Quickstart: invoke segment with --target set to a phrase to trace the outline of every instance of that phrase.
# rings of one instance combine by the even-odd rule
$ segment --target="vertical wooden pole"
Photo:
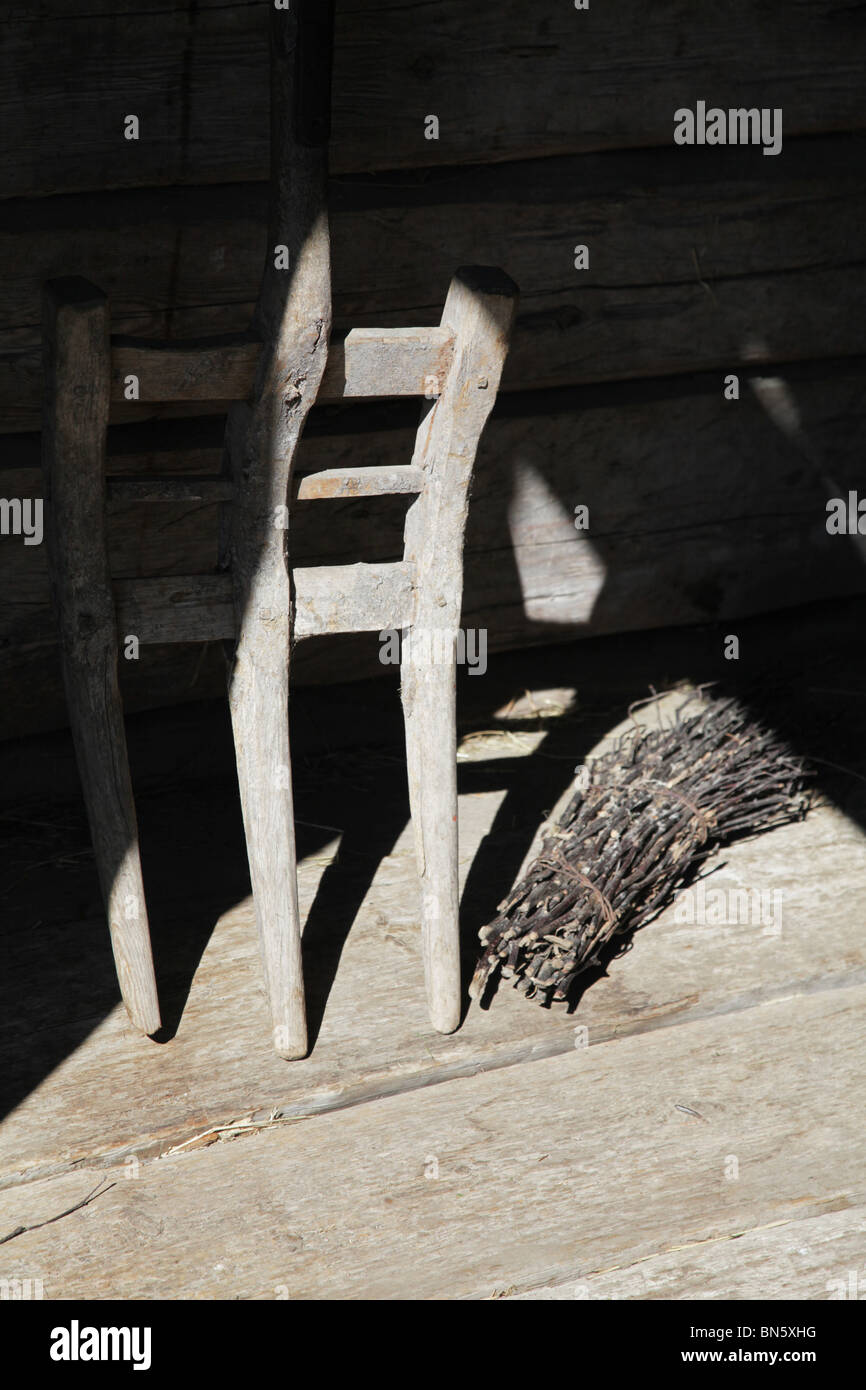
[[[43,305],[46,398],[43,439],[49,569],[60,630],[61,658],[70,719],[121,992],[133,1023],[148,1035],[160,1029],[160,1019],[140,863],[137,829],[117,675],[117,634],[105,534],[105,450],[110,384],[109,310],[106,295],[81,278],[66,278],[46,284]]]
[[[293,0],[291,12],[271,11],[272,200],[266,268],[256,311],[256,327],[265,342],[251,404],[234,410],[226,439],[237,487],[230,558],[235,584],[239,631],[229,689],[241,797],[257,923],[272,1018],[274,1049],[285,1058],[303,1057],[307,1049],[288,723],[291,604],[287,522],[293,457],[325,369],[331,323],[330,253],[327,213],[327,140],[333,3],[323,0]]]
[[[418,595],[415,622],[404,644],[401,690],[405,719],[410,800],[421,887],[423,952],[429,1012],[434,1028],[447,1034],[459,1024],[461,993],[458,911],[459,905],[456,758],[456,651],[461,615],[463,575],[462,553],[472,471],[480,437],[496,397],[516,306],[518,289],[504,272],[480,267],[459,269],[450,287],[441,322],[455,333],[454,358],[441,394],[419,427],[413,463],[426,471],[425,487],[406,515],[405,558],[415,564]]]

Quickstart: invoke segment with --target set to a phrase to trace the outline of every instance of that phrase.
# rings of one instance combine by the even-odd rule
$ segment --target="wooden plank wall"
[[[724,620],[791,602],[863,590],[866,571],[855,543],[826,535],[824,502],[861,481],[866,365],[864,3],[698,4],[620,0],[579,12],[560,0],[424,4],[339,0],[331,193],[336,327],[437,323],[451,271],[462,262],[500,263],[522,287],[521,308],[501,399],[483,446],[470,520],[465,624],[487,627],[491,648],[668,623]],[[175,339],[247,326],[265,250],[268,6],[181,0],[152,12],[111,0],[99,14],[62,4],[12,10],[0,63],[4,134],[0,170],[0,497],[37,496],[41,392],[39,298],[42,280],[59,274],[84,274],[111,294],[114,331]],[[64,723],[42,548],[0,536],[0,736]],[[116,408],[110,467],[120,472],[214,471],[222,419],[189,404]],[[117,508],[111,519],[114,574],[125,577],[178,574],[212,566],[216,542],[214,511],[193,506]],[[404,502],[300,504],[293,542],[300,563],[396,558]],[[415,411],[399,404],[316,410],[303,468],[407,462]],[[717,105],[783,108],[783,152],[766,158],[759,148],[675,148],[672,112],[702,97]],[[150,648],[124,676],[126,702],[135,709],[218,693],[223,679],[215,650]],[[297,678],[314,681],[377,671],[376,639],[309,643],[299,648]],[[590,531],[578,534],[570,521],[577,503],[590,505]],[[741,373],[741,401],[723,400],[726,373]],[[123,139],[125,115],[140,117],[140,140]],[[590,269],[574,269],[576,244],[590,247]],[[424,139],[426,115],[439,115],[440,139]]]

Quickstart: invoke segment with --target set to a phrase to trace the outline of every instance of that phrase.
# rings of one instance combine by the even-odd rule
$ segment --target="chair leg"
[[[230,417],[227,446],[236,482],[230,565],[234,577],[239,635],[229,693],[253,893],[277,1054],[288,1059],[300,1058],[307,1050],[288,724],[289,668],[293,617],[286,526],[292,466],[307,415],[315,400],[326,365],[331,321],[330,256],[327,205],[326,124],[317,124],[307,104],[323,98],[324,75],[313,93],[297,89],[308,44],[327,49],[333,6],[303,7],[271,12],[272,167],[275,171],[270,210],[269,245],[287,248],[287,270],[268,257],[256,309],[256,327],[265,341],[250,407],[235,408]]]
[[[231,666],[229,694],[240,794],[258,934],[276,1053],[289,1060],[305,1056],[307,1049],[288,720],[291,595],[285,552],[285,532],[274,527],[272,513],[257,491],[269,481],[261,459],[268,455],[256,446],[256,414],[243,405],[230,411],[226,445],[239,493],[233,517],[232,558],[239,613],[239,635]],[[283,460],[283,483],[288,479],[289,465]]]
[[[460,1020],[461,982],[458,919],[458,838],[456,762],[456,669],[453,657],[457,634],[439,630],[433,636],[413,628],[404,640],[401,688],[405,725],[410,806],[421,890],[422,947],[429,1014],[433,1027],[443,1033],[453,1032]]]
[[[456,755],[456,642],[461,616],[463,577],[462,555],[469,486],[480,436],[495,401],[517,300],[517,286],[501,271],[480,267],[459,269],[451,284],[441,323],[455,334],[454,358],[439,398],[421,419],[412,463],[426,474],[423,489],[407,514],[404,558],[415,566],[417,593],[415,620],[409,635],[409,657],[402,678],[410,790],[422,893],[422,928],[427,991],[431,1021],[440,1032],[451,1032],[459,1023],[461,985],[459,963]]]
[[[289,656],[289,597],[286,583],[284,611],[274,619],[256,615],[247,618],[235,656],[229,694],[245,832],[265,982],[271,1012],[274,1050],[287,1060],[303,1057],[308,1051],[301,951],[301,927],[298,901],[292,789],[288,730]]]
[[[71,726],[122,995],[133,1024],[149,1035],[159,1030],[160,1017],[141,870],[136,821],[117,674],[117,633],[105,537],[105,444],[110,392],[109,310],[105,294],[82,279],[50,281],[44,295],[46,391],[43,456],[48,516],[48,558],[61,641],[61,658]]]

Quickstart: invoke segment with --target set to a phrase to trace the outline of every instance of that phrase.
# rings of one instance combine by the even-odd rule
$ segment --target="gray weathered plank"
[[[815,996],[794,996],[728,1017],[714,1018],[449,1082],[256,1134],[241,1130],[235,1141],[132,1166],[102,1198],[60,1223],[24,1234],[0,1249],[4,1277],[43,1277],[46,1298],[426,1299],[487,1298],[658,1257],[678,1246],[718,1244],[730,1298],[754,1284],[754,1270],[732,1262],[728,1242],[777,1223],[810,1247],[816,1220],[844,1210],[857,1230],[866,1204],[863,1060],[866,1043],[866,985]],[[0,1193],[0,1230],[35,1223],[79,1201],[104,1175],[84,1166],[76,1172]],[[849,1279],[851,1243],[840,1257],[831,1245],[809,1259],[799,1287],[813,1299],[829,1298],[828,1281]]]
[[[866,1254],[866,1207],[847,1207],[824,1215],[783,1221],[705,1242],[697,1241],[606,1271],[573,1276],[567,1282],[515,1294],[500,1291],[506,1301],[562,1301],[610,1299],[753,1299],[760,1302],[788,1299],[811,1301],[848,1299],[861,1285]],[[776,1325],[771,1314],[763,1325]],[[802,1347],[811,1346],[810,1340],[803,1339]]]
[[[301,567],[292,570],[295,602],[294,638],[298,639],[337,632],[370,632],[385,629],[398,629],[413,622],[416,613],[418,580],[413,563],[400,561],[382,564],[367,562],[354,565]]]
[[[333,499],[419,493],[423,485],[424,476],[422,471],[409,465],[396,465],[388,469],[372,467],[326,469],[296,479],[296,495],[298,500]]]

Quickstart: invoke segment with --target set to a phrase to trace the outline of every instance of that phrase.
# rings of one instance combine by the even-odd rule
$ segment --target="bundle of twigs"
[[[718,699],[687,716],[682,705],[670,727],[650,731],[637,726],[590,765],[588,785],[574,794],[561,818],[544,835],[542,851],[499,908],[497,917],[479,933],[484,949],[472,982],[471,995],[479,998],[498,972],[541,1001],[565,999],[577,974],[598,962],[600,950],[613,938],[638,929],[661,911],[708,853],[720,845],[803,817],[809,804],[804,788],[805,768],[778,735],[757,725],[734,699]]]

